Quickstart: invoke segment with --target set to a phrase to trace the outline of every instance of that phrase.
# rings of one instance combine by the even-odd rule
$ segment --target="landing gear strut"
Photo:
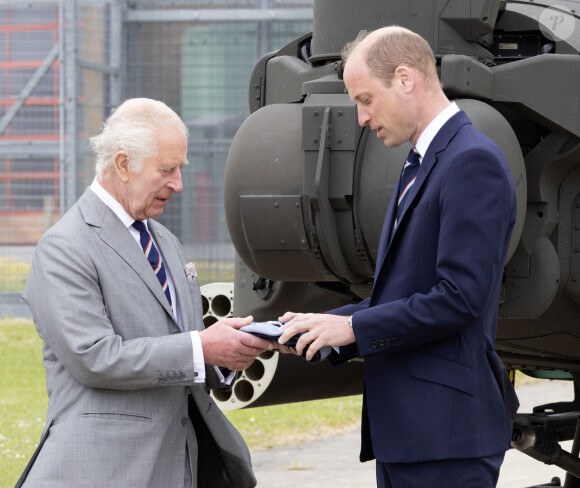
[[[580,388],[579,383],[575,377],[574,382],[575,399],[571,402],[563,402],[541,405],[534,408],[532,414],[516,414],[512,436],[512,447],[546,464],[553,464],[565,470],[567,474],[563,488],[580,488]],[[573,445],[570,453],[562,449],[558,442],[574,439]],[[554,486],[562,486],[559,478],[553,478],[549,484],[538,485],[528,488],[536,488]]]

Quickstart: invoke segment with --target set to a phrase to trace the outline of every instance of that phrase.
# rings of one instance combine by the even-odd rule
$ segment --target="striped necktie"
[[[400,186],[399,184],[400,191],[397,204],[397,214],[395,223],[395,227],[397,226],[401,215],[404,208],[404,204],[410,189],[414,182],[420,166],[420,155],[416,150],[414,146],[408,154],[400,180]]]
[[[137,220],[131,225],[140,232],[140,242],[142,249],[159,281],[171,307],[172,304],[170,292],[164,264],[151,236],[143,222]]]

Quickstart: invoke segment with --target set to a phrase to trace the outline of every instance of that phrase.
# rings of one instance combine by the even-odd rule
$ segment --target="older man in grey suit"
[[[43,237],[37,247],[24,295],[32,312],[37,331],[44,342],[43,353],[49,401],[46,424],[38,448],[16,486],[37,487],[139,487],[236,487],[253,487],[256,483],[245,442],[208,396],[208,388],[227,387],[234,372],[248,366],[256,356],[272,346],[268,342],[236,330],[252,319],[225,319],[203,330],[201,296],[193,265],[188,264],[177,238],[152,218],[159,216],[174,192],[182,192],[181,170],[187,162],[187,129],[177,115],[163,103],[147,99],[131,99],[122,104],[105,123],[102,133],[90,140],[97,154],[97,177],[77,203]]]

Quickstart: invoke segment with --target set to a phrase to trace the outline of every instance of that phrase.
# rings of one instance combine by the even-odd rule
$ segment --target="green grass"
[[[1,488],[14,486],[27,461],[34,451],[44,424],[47,404],[44,369],[42,365],[42,343],[37,334],[31,321],[27,320],[0,320],[0,484]]]
[[[7,256],[2,256],[0,259],[0,292],[15,292],[24,290],[30,267],[30,263],[21,260],[15,257]]]
[[[362,395],[333,399],[319,400],[281,405],[244,409],[225,413],[231,422],[237,427],[252,451],[265,449],[278,446],[297,443],[357,428],[360,424],[360,416],[362,404]]]
[[[47,405],[44,369],[42,365],[42,343],[36,333],[32,321],[23,319],[0,320],[0,488],[13,487],[37,445],[44,423]],[[361,396],[246,409],[226,413],[231,422],[238,428],[252,451],[288,444],[356,428],[359,424],[361,404]]]

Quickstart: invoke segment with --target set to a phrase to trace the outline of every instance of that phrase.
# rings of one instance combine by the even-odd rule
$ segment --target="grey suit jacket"
[[[199,487],[254,487],[256,482],[252,472],[249,453],[242,438],[209,397],[206,387],[220,386],[213,368],[208,368],[206,385],[195,384],[190,333],[181,333],[158,281],[138,244],[121,222],[90,189],[41,239],[36,249],[24,295],[31,310],[38,333],[44,342],[43,357],[49,401],[46,425],[38,448],[16,486],[73,488],[84,487],[182,487],[185,474],[186,438],[195,479],[198,453],[203,458],[204,449],[212,453],[213,462],[199,465],[200,479],[209,478],[208,482],[199,482]],[[188,281],[184,272],[185,257],[177,238],[161,225],[151,220],[148,224],[173,279],[185,331],[203,329],[200,289],[196,279]],[[201,419],[204,433],[195,433],[189,418],[193,409]],[[220,472],[207,473],[209,466]],[[190,393],[195,401],[188,405]]]

